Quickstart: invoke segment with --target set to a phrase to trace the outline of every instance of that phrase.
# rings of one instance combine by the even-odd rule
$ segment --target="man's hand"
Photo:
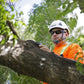
[[[43,51],[51,52],[49,48],[45,45],[39,45],[40,49],[45,50]]]

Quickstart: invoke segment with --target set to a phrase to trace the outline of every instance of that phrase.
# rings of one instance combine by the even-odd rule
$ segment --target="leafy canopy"
[[[29,17],[30,15],[29,21],[28,28],[25,30],[32,33],[35,35],[34,39],[39,42],[43,44],[46,44],[48,46],[52,45],[51,39],[50,39],[51,37],[48,30],[49,30],[48,28],[52,21],[57,20],[59,19],[64,21],[67,25],[69,25],[71,33],[74,28],[75,27],[76,27],[77,22],[77,18],[76,14],[74,18],[72,15],[74,15],[73,12],[74,9],[77,8],[77,2],[74,2],[76,3],[69,1],[71,0],[52,0],[54,1],[50,0],[44,0],[40,5],[34,4],[33,9],[31,11]],[[68,15],[71,15],[69,19]]]
[[[10,29],[6,24],[6,20],[7,20],[11,21],[14,27],[18,32],[18,34],[22,40],[23,38],[24,40],[29,38],[30,39],[32,38],[37,41],[43,44],[45,44],[52,49],[53,46],[50,37],[51,39],[51,37],[48,31],[48,27],[53,20],[58,20],[58,19],[62,20],[68,25],[69,25],[71,33],[70,38],[71,39],[66,39],[70,41],[69,42],[73,41],[74,42],[78,42],[76,43],[82,44],[83,41],[84,43],[84,35],[80,33],[80,31],[81,31],[83,27],[82,27],[78,29],[74,33],[74,35],[72,35],[73,31],[76,26],[77,22],[77,18],[76,14],[73,14],[73,10],[78,7],[77,3],[78,5],[77,1],[71,2],[71,0],[44,0],[40,5],[34,4],[33,8],[30,13],[29,16],[30,16],[29,21],[28,27],[25,30],[25,32],[22,32],[23,26],[25,26],[25,24],[22,20],[18,19],[20,18],[20,16],[24,13],[22,12],[15,11],[14,7],[13,2],[17,0],[0,0],[0,35],[4,35],[5,37],[1,43],[2,44],[4,44],[10,37],[11,35],[13,40],[14,38],[14,43],[16,38],[17,40],[17,37],[12,33]],[[37,80],[33,79],[33,81],[31,80],[32,79],[24,76],[18,76],[18,74],[6,68],[7,70],[8,71],[3,70],[5,69],[5,67],[1,67],[0,70],[0,82],[2,83],[7,81],[11,81],[11,83],[15,83],[15,82],[19,84],[23,83],[24,84],[36,84],[34,83],[38,84],[41,83]],[[79,36],[77,33],[79,32]],[[69,17],[67,16],[72,15]],[[29,82],[30,80],[32,81],[30,82]],[[22,78],[24,77],[24,79]],[[73,40],[74,39],[76,40]]]

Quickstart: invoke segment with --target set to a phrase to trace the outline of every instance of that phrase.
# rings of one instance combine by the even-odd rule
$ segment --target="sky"
[[[21,12],[22,10],[24,14],[23,16],[25,24],[26,23],[28,23],[28,19],[29,19],[28,13],[29,13],[34,4],[39,4],[43,1],[41,0],[20,0],[18,1],[17,1],[15,6],[17,9],[18,7]],[[21,8],[19,8],[19,7],[20,7]]]
[[[33,6],[34,2],[35,4],[40,4],[43,0],[19,0],[19,1],[17,1],[17,3],[16,3],[16,8],[19,8],[19,10],[22,10],[23,12],[25,14],[23,15],[24,21],[25,23],[28,23],[28,19],[29,19],[29,17],[28,14],[31,9]],[[78,23],[77,23],[77,27],[84,26],[84,13],[82,13],[80,14],[81,10],[78,8],[74,12],[77,13],[78,16]],[[19,7],[20,7],[20,8]]]
[[[79,13],[82,11],[78,8],[73,11],[78,15],[78,22],[77,27],[84,26],[84,13]]]

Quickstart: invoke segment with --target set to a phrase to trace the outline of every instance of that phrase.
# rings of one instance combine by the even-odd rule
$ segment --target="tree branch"
[[[7,66],[20,74],[22,74],[33,77],[39,80],[41,80],[48,83],[49,84],[75,84],[73,83],[78,84],[84,84],[84,76],[80,74],[80,72],[76,70],[76,65],[75,67],[76,62],[75,61],[64,58],[61,57],[56,55],[57,54],[47,52],[40,50],[39,46],[34,41],[30,40],[26,41],[19,41],[17,45],[13,46],[8,45],[8,44],[4,46],[0,46],[1,49],[0,50],[1,51],[0,54],[0,64],[6,66]],[[9,51],[5,52],[6,50],[7,48],[8,50]],[[5,53],[3,53],[4,51]]]
[[[9,27],[10,29],[13,33],[15,35],[19,38],[17,39],[20,39],[18,35],[14,29],[11,22],[8,20],[7,19],[6,23]]]

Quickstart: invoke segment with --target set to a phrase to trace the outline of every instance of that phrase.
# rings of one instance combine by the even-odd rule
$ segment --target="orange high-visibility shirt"
[[[64,58],[73,59],[73,60],[76,60],[80,57],[83,59],[83,61],[79,60],[79,62],[84,64],[83,51],[82,48],[78,44],[71,44],[71,45],[69,45],[68,47],[66,47],[66,49],[64,50],[63,55]],[[65,44],[58,47],[55,46],[55,48],[54,48],[53,52],[58,55],[60,55],[61,52],[65,46],[67,46],[67,44]],[[49,84],[44,82],[43,84]],[[77,57],[75,58],[75,57]],[[77,56],[76,56],[77,55]]]
[[[81,47],[77,44],[72,44],[70,45],[65,49],[63,53],[63,57],[66,58],[76,60],[79,58],[80,58],[84,59],[83,56],[83,51]],[[67,47],[67,44],[63,44],[65,45],[62,45],[58,47],[55,46],[54,50],[53,51],[55,54],[60,55],[61,52],[66,45]],[[84,64],[84,61],[80,60],[79,61],[79,62]]]

